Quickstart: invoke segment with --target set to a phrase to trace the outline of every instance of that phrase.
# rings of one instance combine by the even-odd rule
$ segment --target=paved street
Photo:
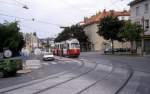
[[[148,57],[126,56],[117,56],[107,55],[109,56],[102,55],[98,52],[84,52],[86,53],[81,53],[80,58],[76,59],[74,57],[74,59],[55,57],[58,58],[54,61],[47,61],[47,62],[36,59],[32,60],[31,59],[27,62],[33,62],[32,67],[34,64],[34,68],[33,68],[31,73],[23,74],[20,75],[16,77],[6,78],[0,79],[0,94],[55,94],[149,94],[150,90],[149,86],[150,82],[150,66],[149,61],[150,61]],[[41,67],[39,67],[35,68],[36,64]]]
[[[127,84],[122,88],[121,92],[116,93],[118,94],[149,94],[150,90],[149,83],[150,85],[150,60],[149,58],[150,56],[141,57],[139,56],[121,56],[113,55],[115,56],[110,55],[104,56],[106,55],[102,55],[98,52],[94,53],[96,52],[92,52],[88,53],[81,53],[83,54],[79,57],[83,58],[103,64],[113,64],[115,66],[119,67],[123,66],[127,66],[132,69],[133,73]]]

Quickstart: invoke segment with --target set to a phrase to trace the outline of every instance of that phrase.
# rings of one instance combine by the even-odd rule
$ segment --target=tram
[[[71,39],[57,43],[55,43],[55,46],[53,50],[53,54],[59,56],[75,57],[78,57],[80,54],[80,45],[78,40],[76,39]]]

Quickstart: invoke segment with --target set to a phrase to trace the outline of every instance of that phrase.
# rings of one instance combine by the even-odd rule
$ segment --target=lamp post
[[[145,22],[144,15],[141,20],[142,22],[142,24],[143,28],[142,26],[143,30],[141,37],[141,54],[143,57],[144,53],[144,31],[145,29],[144,20]]]
[[[28,9],[30,8],[26,5],[25,5],[21,8]]]

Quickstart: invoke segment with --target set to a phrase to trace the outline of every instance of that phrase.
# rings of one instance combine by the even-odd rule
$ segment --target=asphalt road
[[[150,69],[149,58],[145,57],[121,56],[117,56],[107,55],[109,56],[102,55],[98,52],[88,52],[86,53],[81,53],[80,58],[76,59],[61,58],[57,57],[57,60],[53,61],[43,62],[45,61],[40,61],[41,66],[37,69],[32,69],[34,70],[30,73],[21,75],[16,77],[0,79],[0,94],[54,94],[149,94],[150,92],[149,84],[150,84],[150,78],[149,72],[150,74]]]
[[[123,66],[127,66],[132,69],[133,72],[132,75],[126,84],[121,90],[121,91],[117,93],[120,94],[150,94],[150,85],[149,87],[150,83],[150,56],[143,56],[145,57],[137,56],[126,56],[110,55],[102,55],[101,53],[97,52],[91,52],[87,53],[82,53],[80,57],[81,58],[87,59],[93,61],[98,62],[96,63],[108,64],[112,64],[118,67],[121,66],[119,67]]]

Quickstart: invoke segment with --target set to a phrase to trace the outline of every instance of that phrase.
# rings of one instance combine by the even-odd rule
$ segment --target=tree
[[[132,21],[129,21],[125,22],[124,26],[122,28],[120,34],[119,32],[119,36],[123,38],[124,41],[130,41],[131,45],[131,50],[133,50],[133,45],[134,41],[140,40],[141,38],[141,33],[144,32],[144,31],[141,26],[135,23],[130,22]]]
[[[55,42],[59,42],[64,41],[71,38],[72,37],[71,34],[72,36],[71,32],[72,33],[70,29],[70,27],[65,27],[67,28],[63,28],[65,29],[60,33],[58,35],[55,39]]]
[[[21,29],[18,27],[18,22],[14,22],[8,23],[10,22],[6,22],[2,24],[0,24],[0,47],[2,52],[4,48],[9,49],[13,52],[14,57],[15,56],[18,55],[20,51],[24,45],[25,44],[22,33],[18,31]]]
[[[102,19],[101,20],[99,23],[98,27],[99,29],[97,33],[105,39],[108,40],[110,40],[112,44],[112,52],[113,54],[114,46],[114,40],[123,41],[121,40],[122,38],[118,36],[118,32],[119,33],[121,28],[123,24],[123,23],[121,20],[120,22],[118,18],[113,16],[114,15],[109,15],[111,16],[107,16]]]
[[[78,25],[73,25],[70,27],[63,28],[65,29],[60,33],[59,34],[55,40],[55,42],[59,42],[67,40],[71,38],[75,38],[79,40],[80,43],[84,43],[88,42],[88,38],[85,34],[82,27]]]

